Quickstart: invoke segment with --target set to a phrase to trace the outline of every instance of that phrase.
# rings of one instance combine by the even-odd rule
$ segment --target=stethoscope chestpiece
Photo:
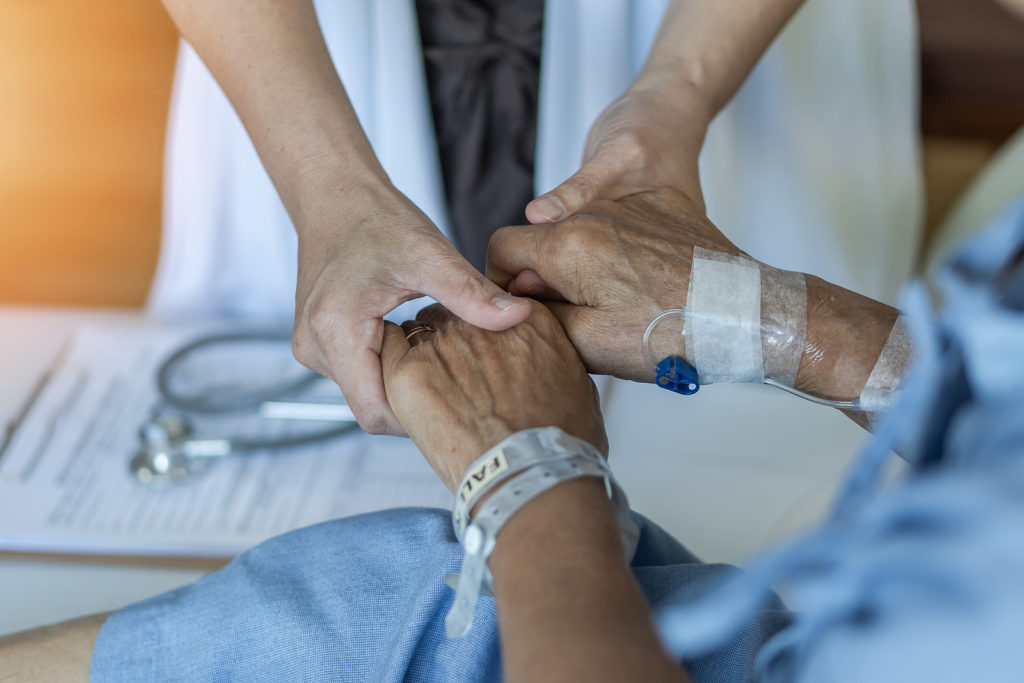
[[[186,417],[176,413],[162,412],[154,415],[141,427],[139,433],[140,445],[139,449],[129,463],[129,468],[133,475],[142,483],[149,486],[160,484],[184,481],[206,469],[207,463],[204,459],[190,457],[185,447],[192,435],[192,425]]]

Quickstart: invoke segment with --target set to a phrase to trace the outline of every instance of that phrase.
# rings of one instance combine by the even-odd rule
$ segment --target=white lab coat
[[[703,186],[711,217],[738,246],[774,266],[809,272],[890,302],[913,266],[921,213],[917,118],[916,34],[912,0],[809,0],[710,130],[701,161]],[[167,143],[164,231],[159,264],[148,305],[153,314],[178,316],[225,314],[291,317],[294,305],[297,239],[284,209],[231,105],[193,51],[181,45]],[[391,180],[445,231],[447,220],[413,2],[409,0],[322,0],[315,3],[330,52],[368,137]],[[550,0],[546,2],[535,180],[539,193],[555,186],[578,169],[588,129],[600,112],[626,88],[645,60],[666,0]]]

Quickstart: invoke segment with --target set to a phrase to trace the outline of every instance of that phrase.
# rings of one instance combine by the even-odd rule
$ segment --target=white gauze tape
[[[888,408],[893,402],[902,379],[911,361],[912,347],[904,316],[900,315],[894,323],[892,329],[860,396],[860,405],[862,410],[876,412]]]
[[[746,258],[732,256],[695,246],[686,304],[685,337],[686,360],[698,370],[701,382],[707,384],[721,382],[764,382],[761,336],[761,271],[758,263]]]

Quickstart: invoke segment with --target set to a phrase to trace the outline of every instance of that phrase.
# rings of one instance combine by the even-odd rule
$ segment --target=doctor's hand
[[[385,327],[382,317],[400,304],[425,294],[433,297],[470,323],[487,330],[502,330],[519,323],[531,313],[528,301],[511,297],[471,266],[422,212],[393,187],[362,188],[357,202],[338,189],[317,203],[318,213],[298,217],[299,261],[293,345],[294,355],[302,364],[337,381],[362,428],[371,433],[403,434],[402,430],[388,404],[382,376],[380,354]]]
[[[526,321],[504,332],[490,332],[471,325],[436,305],[423,310],[415,323],[405,323],[402,327],[386,322],[381,356],[388,399],[397,417],[447,487],[453,491],[467,467],[491,447],[519,430],[554,425],[588,442],[607,455],[607,442],[596,388],[556,318],[539,303],[531,302],[531,311]],[[428,323],[433,331],[424,329],[420,323]]]
[[[641,339],[650,321],[662,311],[681,307],[686,301],[694,245],[732,255],[743,255],[705,216],[701,204],[679,191],[664,188],[614,201],[598,201],[557,224],[507,227],[496,232],[489,245],[489,276],[513,293],[543,299],[560,321],[590,371],[638,381],[654,381],[654,372],[642,354]],[[666,339],[667,323],[656,328],[651,347],[658,359],[678,351],[678,329]]]
[[[601,199],[615,200],[626,196],[660,187],[673,187],[685,193],[704,211],[698,172],[698,158],[709,120],[709,113],[696,96],[667,79],[654,74],[644,74],[618,99],[603,112],[591,128],[585,148],[582,166],[576,173],[554,189],[531,202],[526,208],[527,219],[534,224],[554,222],[575,214],[588,204]]]

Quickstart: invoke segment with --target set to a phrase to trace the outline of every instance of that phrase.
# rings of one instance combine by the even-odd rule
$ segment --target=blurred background
[[[178,34],[158,1],[129,0],[0,2],[0,302],[103,306],[141,306],[156,265],[159,237],[163,143]]]
[[[143,304],[156,263],[159,243],[162,160],[165,127],[177,41],[176,32],[158,2],[133,0],[37,0],[0,3],[0,303],[135,307]],[[921,123],[928,199],[926,241],[976,173],[1024,122],[1024,26],[993,0],[918,0],[921,23]]]

